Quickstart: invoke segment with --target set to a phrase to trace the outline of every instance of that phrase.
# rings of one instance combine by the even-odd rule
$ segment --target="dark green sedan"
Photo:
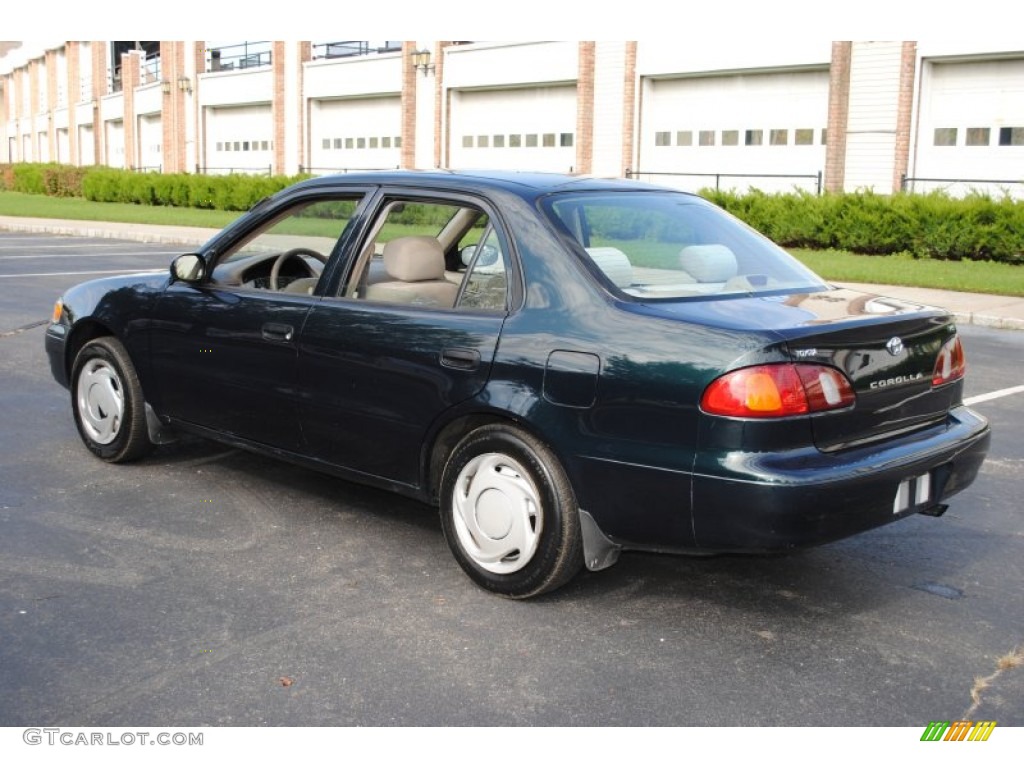
[[[831,287],[760,235],[697,196],[633,182],[526,173],[387,172],[318,178],[298,184],[260,203],[195,253],[183,254],[165,272],[93,280],[68,290],[57,303],[45,342],[55,379],[70,390],[74,418],[86,447],[106,462],[127,462],[185,431],[402,493],[440,507],[442,528],[456,560],[477,584],[509,597],[528,597],[555,589],[580,570],[610,567],[623,549],[665,552],[768,552],[827,542],[915,514],[940,515],[948,498],[973,482],[991,440],[987,421],[962,404],[964,355],[953,319],[946,311]]]

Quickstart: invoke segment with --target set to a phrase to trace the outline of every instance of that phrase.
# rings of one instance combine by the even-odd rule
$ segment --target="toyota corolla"
[[[388,172],[319,178],[298,184],[259,204],[197,251],[178,256],[167,271],[93,280],[70,289],[58,300],[45,342],[55,380],[70,390],[74,420],[86,448],[109,463],[130,462],[183,431],[393,490],[439,507],[444,535],[458,563],[480,586],[508,596],[527,597],[557,588],[581,569],[608,568],[623,549],[681,553],[774,551],[828,542],[916,514],[940,515],[948,498],[973,482],[990,443],[987,421],[962,404],[965,352],[948,312],[830,286],[759,234],[697,196],[633,182],[523,173]]]

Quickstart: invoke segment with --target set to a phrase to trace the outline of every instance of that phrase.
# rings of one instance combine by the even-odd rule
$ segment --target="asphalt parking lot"
[[[999,659],[1024,646],[1024,535],[1019,493],[1024,465],[1024,392],[978,403],[995,428],[991,453],[976,484],[956,498],[943,518],[917,517],[840,542],[790,556],[687,558],[625,553],[614,569],[581,576],[557,593],[527,602],[506,601],[479,590],[463,575],[446,549],[435,510],[405,499],[192,438],[161,449],[140,463],[114,467],[94,459],[81,444],[71,419],[68,394],[51,379],[43,348],[44,322],[61,290],[96,275],[165,267],[181,247],[0,232],[0,690],[0,726],[169,724],[184,726],[325,725],[894,725],[924,727],[932,720],[985,719],[1024,726],[1024,666],[1000,669]],[[1024,332],[962,327],[968,363],[967,397],[1024,384]],[[972,689],[979,677],[988,681],[972,708]]]

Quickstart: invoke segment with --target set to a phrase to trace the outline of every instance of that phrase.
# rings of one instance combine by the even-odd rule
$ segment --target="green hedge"
[[[116,202],[149,205],[168,205],[234,211],[244,211],[263,198],[309,176],[286,176],[264,177],[235,174],[223,176],[210,176],[195,174],[165,174],[154,172],[142,173],[99,166],[79,167],[54,164],[26,163],[0,166],[0,189],[62,197],[80,197],[99,202]]]
[[[770,195],[757,190],[744,194],[706,189],[700,194],[734,214],[784,247],[845,250],[867,254],[910,253],[919,258],[987,260],[1024,264],[1024,202],[975,194],[959,200],[941,193],[880,195],[868,192],[816,196],[805,192]],[[97,166],[83,168],[56,164],[0,164],[0,189],[55,196],[84,197],[93,201],[179,206],[234,211],[249,210],[257,201],[307,176],[262,177],[245,175],[209,176],[193,174],[140,173]],[[445,215],[431,206],[412,206],[397,216],[410,219],[402,223],[417,224]]]
[[[940,192],[925,195],[904,193],[885,196],[867,192],[815,196],[809,193],[767,194],[756,191],[744,194],[703,189],[702,196],[721,206],[783,246],[821,249],[832,248],[867,254],[885,254],[908,252],[917,257],[954,260],[986,260],[1024,264],[1024,203],[1005,197],[994,199],[986,195],[972,194],[965,198],[952,198]]]

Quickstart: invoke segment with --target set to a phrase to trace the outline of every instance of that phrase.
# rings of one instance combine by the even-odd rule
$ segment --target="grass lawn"
[[[913,258],[905,254],[886,256],[868,256],[833,250],[821,251],[790,249],[791,253],[824,278],[830,280],[912,286],[1004,295],[1024,296],[1024,265],[969,261],[957,262]],[[58,198],[0,191],[0,215],[220,228],[236,219],[240,213],[198,209],[111,203],[98,203],[76,198]],[[401,234],[421,233],[424,228],[389,225],[403,231],[386,232],[384,239]],[[320,229],[319,222],[310,222],[310,229]]]
[[[906,254],[883,256],[860,255],[843,251],[791,249],[789,251],[811,269],[828,280],[911,286],[1003,295],[1024,296],[1024,266],[982,261],[945,261],[929,259],[915,259]]]

